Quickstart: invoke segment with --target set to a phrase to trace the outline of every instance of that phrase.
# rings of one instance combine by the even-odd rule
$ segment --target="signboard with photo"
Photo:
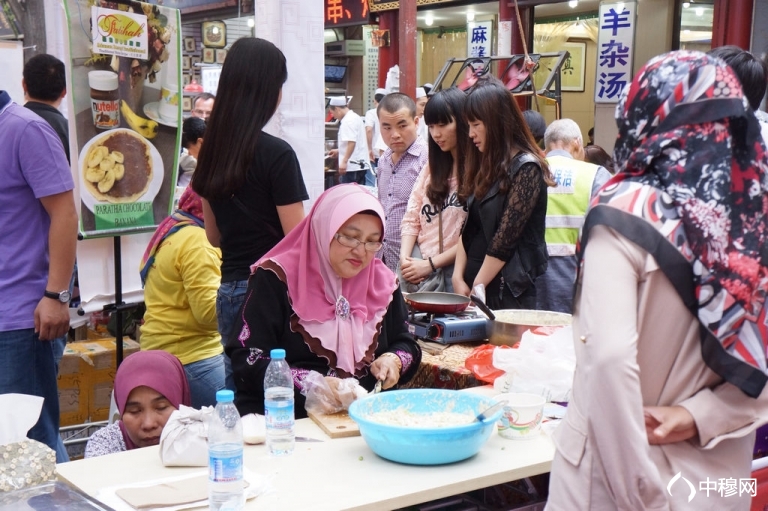
[[[69,86],[70,135],[78,152],[72,163],[80,204],[80,230],[84,237],[111,236],[152,230],[170,214],[173,203],[180,146],[180,123],[182,116],[182,105],[180,97],[181,63],[180,15],[177,9],[128,0],[117,3],[106,0],[65,0],[69,33],[71,82]]]

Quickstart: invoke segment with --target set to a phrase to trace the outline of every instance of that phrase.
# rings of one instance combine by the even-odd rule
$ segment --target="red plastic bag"
[[[465,368],[471,371],[477,379],[490,384],[494,383],[495,379],[505,374],[504,371],[493,366],[493,351],[496,349],[513,349],[512,347],[504,345],[496,346],[488,344],[484,344],[474,349],[470,354],[465,361]]]

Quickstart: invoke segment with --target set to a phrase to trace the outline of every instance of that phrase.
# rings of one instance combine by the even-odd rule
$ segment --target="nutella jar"
[[[119,115],[119,106],[118,75],[111,71],[90,71],[88,74],[93,120],[95,127],[99,129],[110,129],[117,128],[120,122]]]

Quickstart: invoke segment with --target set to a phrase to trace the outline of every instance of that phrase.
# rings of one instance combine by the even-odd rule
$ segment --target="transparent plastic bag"
[[[325,377],[316,371],[311,371],[304,380],[304,388],[302,392],[306,397],[305,409],[311,413],[333,414],[347,409],[353,401],[366,395],[367,391],[361,387],[358,381],[353,378],[342,379],[334,377]]]

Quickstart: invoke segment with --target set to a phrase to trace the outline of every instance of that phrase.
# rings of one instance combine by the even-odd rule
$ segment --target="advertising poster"
[[[174,199],[181,135],[182,107],[180,99],[180,10],[129,0],[65,0],[69,38],[70,78],[68,93],[70,104],[70,135],[77,150],[77,158],[71,158],[80,200],[80,230],[84,237],[111,236],[152,230],[170,214]]]

